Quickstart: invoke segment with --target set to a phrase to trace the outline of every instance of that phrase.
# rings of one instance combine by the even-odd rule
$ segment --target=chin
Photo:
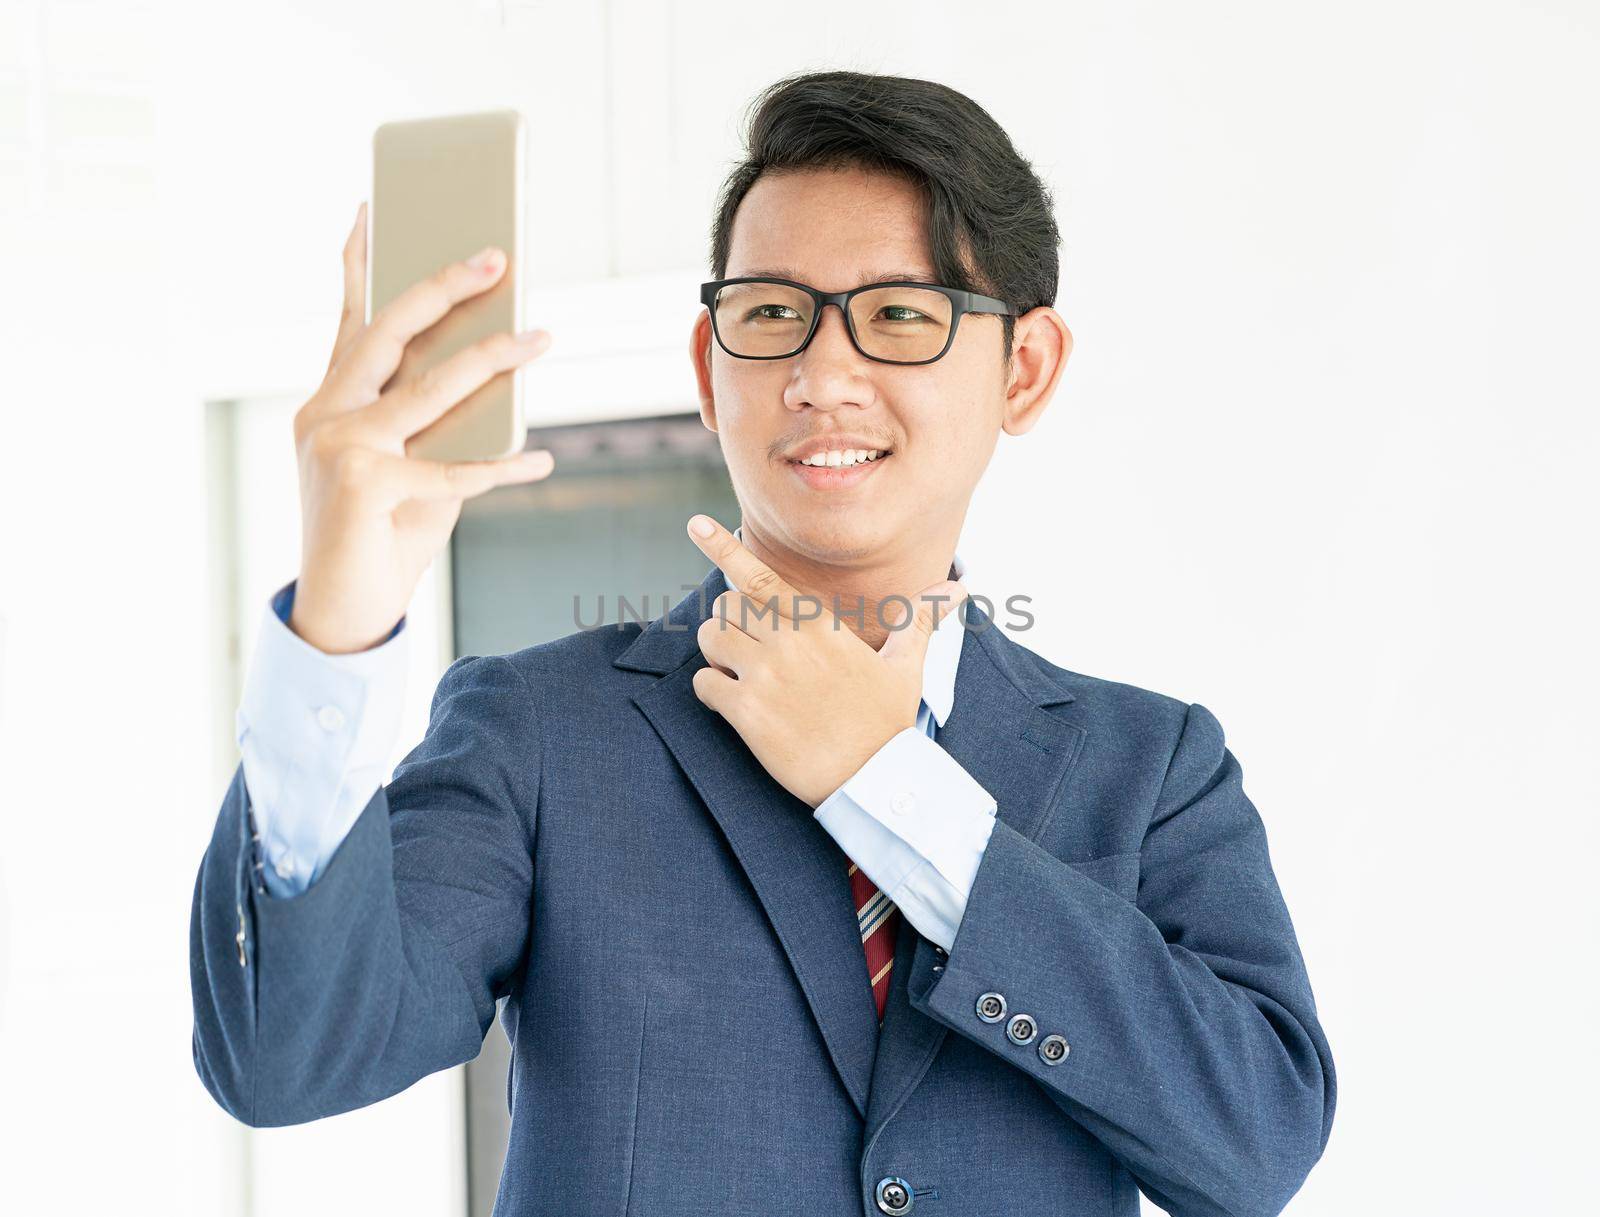
[[[868,522],[859,518],[850,518],[846,512],[823,512],[814,510],[784,516],[785,531],[796,551],[814,561],[836,564],[844,564],[871,556],[883,547],[881,521]]]

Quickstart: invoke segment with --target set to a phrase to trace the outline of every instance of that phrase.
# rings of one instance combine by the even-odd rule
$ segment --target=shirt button
[[[321,707],[317,712],[317,720],[323,729],[330,732],[336,732],[345,725],[345,716],[343,712],[337,705],[329,704]]]
[[[274,864],[274,870],[280,878],[288,879],[294,876],[294,862],[292,856],[286,855]]]
[[[902,791],[895,794],[891,800],[891,810],[898,815],[905,815],[914,809],[916,802],[915,794],[906,791]]]

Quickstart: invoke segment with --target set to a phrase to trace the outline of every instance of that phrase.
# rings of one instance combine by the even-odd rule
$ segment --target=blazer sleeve
[[[1241,769],[1215,717],[1203,705],[1189,707],[1139,853],[1137,900],[1131,902],[1056,857],[1002,820],[996,823],[943,969],[909,994],[912,1005],[1027,1073],[1062,1111],[1090,1131],[1127,1167],[1147,1196],[1177,1217],[1267,1217],[1283,1210],[1328,1143],[1335,1106],[1335,1070],[1287,909],[1272,871],[1263,822],[1243,790]],[[1021,1011],[1034,1017],[1035,1035],[1020,1046],[1006,1032],[1011,1017]],[[1006,1014],[993,1023],[977,1016],[979,999],[989,992],[1004,995]],[[1064,1037],[1067,1052],[1047,1061],[1045,1036]]]
[[[297,896],[271,897],[254,877],[259,859],[242,765],[236,769],[195,880],[190,927],[194,1060],[200,1079],[219,1105],[247,1126],[268,1127],[299,1123],[359,1108],[399,1092],[423,1076],[475,1058],[526,951],[532,901],[533,831],[541,763],[538,718],[528,687],[513,665],[501,656],[467,656],[452,662],[435,689],[425,738],[397,764],[391,781],[374,793],[314,884]]]

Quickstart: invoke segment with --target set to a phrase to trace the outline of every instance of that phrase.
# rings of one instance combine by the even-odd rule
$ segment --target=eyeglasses
[[[729,355],[746,359],[783,359],[803,351],[815,335],[823,308],[832,303],[842,311],[852,343],[863,356],[876,361],[895,364],[926,364],[941,358],[952,344],[961,315],[969,313],[1017,316],[1015,308],[1000,300],[968,291],[913,281],[893,281],[864,285],[847,292],[826,293],[801,283],[779,278],[739,277],[703,283],[700,302],[709,309],[716,341]]]

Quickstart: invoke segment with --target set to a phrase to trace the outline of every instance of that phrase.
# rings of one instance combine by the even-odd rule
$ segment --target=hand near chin
[[[904,605],[893,601],[887,641],[876,651],[812,596],[797,592],[716,521],[698,515],[712,525],[709,537],[689,536],[724,575],[729,588],[712,603],[710,617],[700,626],[696,640],[710,665],[694,673],[693,686],[699,700],[729,721],[770,776],[814,810],[895,735],[917,723],[927,647],[938,622],[967,595],[961,583],[946,579],[911,597],[912,614],[908,622]]]

